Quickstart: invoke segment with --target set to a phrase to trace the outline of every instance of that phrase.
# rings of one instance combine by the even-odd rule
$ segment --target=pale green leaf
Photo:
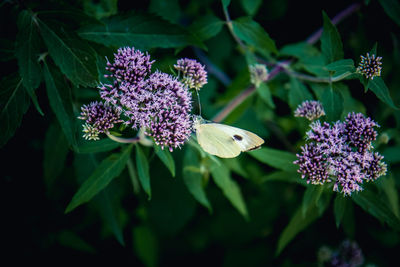
[[[297,171],[298,167],[298,166],[293,163],[298,158],[292,153],[275,149],[263,147],[263,148],[248,152],[248,154],[260,161],[272,167],[286,171],[293,172]]]
[[[138,144],[134,147],[136,147],[136,166],[138,173],[139,180],[142,187],[148,196],[149,201],[151,199],[151,195],[150,176],[150,168],[148,160],[140,146]]]

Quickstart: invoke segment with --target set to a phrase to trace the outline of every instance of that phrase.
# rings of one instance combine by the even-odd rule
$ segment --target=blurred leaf
[[[89,244],[78,235],[73,232],[66,230],[61,232],[60,232],[57,237],[59,243],[63,246],[74,249],[78,251],[80,251],[93,254],[96,252],[95,248]]]
[[[376,193],[367,190],[354,194],[351,196],[355,203],[367,212],[381,221],[386,223],[396,231],[400,231],[400,221],[398,217],[391,211],[384,199],[379,196]]]
[[[400,3],[396,0],[379,0],[379,2],[388,16],[399,26],[400,26]]]
[[[400,146],[395,146],[393,147],[388,147],[384,150],[382,154],[384,155],[384,160],[389,163],[393,164],[398,163],[400,162]]]
[[[339,91],[334,88],[335,84],[331,84],[333,85],[328,85],[323,92],[320,100],[322,104],[326,114],[328,122],[329,121],[335,121],[339,120],[342,114],[343,110],[343,98]]]
[[[254,48],[264,55],[269,55],[272,51],[272,53],[279,54],[275,44],[274,40],[272,40],[266,31],[256,22],[249,17],[242,17],[232,21],[233,30],[236,35],[242,40],[248,44],[254,46]]]
[[[59,125],[54,122],[48,129],[46,134],[44,148],[43,170],[47,188],[49,189],[51,188],[56,178],[59,176],[63,169],[69,149],[68,143]]]
[[[157,266],[158,260],[158,241],[155,235],[149,227],[145,226],[138,226],[133,228],[133,244],[135,252],[138,257],[146,267],[153,267]]]
[[[98,19],[104,18],[113,15],[117,14],[118,8],[117,4],[119,0],[83,0],[83,8],[85,12],[86,13]]]
[[[136,165],[138,173],[139,180],[142,187],[148,196],[149,201],[151,199],[151,195],[150,176],[150,170],[149,163],[141,148],[139,144],[137,144],[136,146],[135,144],[136,150]]]
[[[343,79],[349,76],[354,73],[356,69],[354,65],[354,61],[351,59],[343,59],[331,63],[325,66],[326,69],[335,73],[332,75],[332,79],[338,79],[336,80]]]
[[[335,26],[331,22],[327,15],[323,10],[323,31],[321,37],[321,49],[322,53],[325,57],[326,63],[330,63],[339,60],[343,59],[344,55],[342,42],[338,31]]]
[[[381,77],[375,77],[374,79],[369,81],[368,86],[369,88],[380,100],[388,105],[394,109],[399,109],[393,102],[393,101],[390,95],[389,90]]]
[[[177,48],[191,45],[195,45],[200,47],[204,46],[196,37],[190,34],[185,30],[177,25],[171,23],[155,16],[136,15],[132,15],[127,18],[118,17],[118,16],[104,20],[102,24],[98,24],[88,25],[81,28],[78,33],[82,38],[111,47],[116,47],[133,46],[138,49],[144,50],[148,50],[152,48]]]
[[[298,167],[298,166],[293,163],[298,158],[292,153],[280,150],[270,148],[262,147],[262,148],[252,151],[248,152],[248,154],[252,156],[261,162],[262,162],[272,167],[286,171],[293,172],[297,171]]]
[[[44,62],[44,75],[46,86],[47,93],[51,107],[56,116],[61,127],[70,145],[74,146],[75,148],[77,143],[75,135],[75,125],[73,120],[72,101],[69,86],[64,83],[63,77],[59,77],[59,74],[55,71],[50,72],[50,71],[46,62]]]
[[[175,177],[175,164],[174,159],[168,149],[162,149],[158,146],[155,146],[154,148],[156,153],[159,158],[169,170],[170,171],[172,176]]]
[[[262,0],[241,0],[241,3],[244,9],[248,15],[252,16],[256,14],[258,10],[262,3]]]
[[[234,158],[232,158],[226,159],[222,158],[220,159],[223,163],[226,166],[232,171],[237,174],[245,178],[249,178],[249,175],[243,167],[238,157]]]
[[[290,87],[288,95],[288,98],[289,104],[293,111],[303,102],[307,100],[313,100],[313,97],[306,86],[302,83],[296,79],[292,78],[291,77]]]
[[[91,175],[81,186],[68,205],[65,212],[66,213],[70,212],[78,206],[90,200],[97,194],[107,186],[115,177],[119,176],[122,171],[125,167],[131,151],[133,145],[129,145],[124,148],[120,153],[116,153],[112,154],[102,161]]]
[[[379,179],[379,181],[378,185],[383,191],[386,195],[390,205],[390,207],[393,213],[399,218],[400,218],[399,213],[399,199],[398,192],[396,186],[396,182],[392,175],[390,175],[390,176]]]
[[[186,147],[183,163],[183,179],[185,184],[189,191],[192,195],[199,203],[205,207],[212,213],[212,208],[206,194],[203,182],[203,175],[200,170],[200,163],[196,153],[190,147]]]
[[[270,90],[270,89],[266,83],[264,81],[263,83],[259,83],[261,84],[256,88],[256,90],[258,94],[262,99],[269,107],[274,109],[275,108],[275,104],[274,104]]]
[[[312,184],[308,186],[303,196],[302,207],[302,212],[303,216],[306,216],[307,211],[310,209],[310,206],[317,205],[318,205],[318,202],[323,192],[323,188],[322,185],[312,185]]]
[[[149,7],[149,11],[160,16],[161,17],[171,22],[178,22],[180,16],[181,10],[178,0],[167,0],[169,1],[161,0],[151,0],[150,3]]]
[[[286,246],[291,242],[294,237],[309,226],[315,220],[322,215],[321,209],[319,209],[315,203],[309,206],[304,216],[303,213],[303,208],[299,207],[287,226],[285,228],[280,236],[278,243],[277,248],[276,254],[279,255]],[[323,211],[328,207],[329,201],[324,204]]]
[[[249,220],[248,211],[239,186],[231,177],[229,170],[223,165],[218,165],[213,162],[210,170],[214,181],[218,187],[222,190],[225,196],[246,220]]]
[[[20,76],[22,77],[22,81],[38,111],[42,115],[44,115],[39,105],[35,94],[35,90],[39,85],[41,81],[41,68],[39,63],[40,45],[40,39],[34,15],[25,10],[18,15],[18,27],[19,31],[17,36],[16,47],[16,56],[18,61]]]
[[[96,153],[109,151],[114,149],[120,146],[121,144],[110,139],[109,138],[105,138],[100,140],[92,141],[94,140],[86,140],[82,138],[78,138],[78,145],[73,149],[77,152],[80,153]]]
[[[214,15],[209,14],[204,16],[203,16],[198,20],[195,21],[190,27],[192,33],[197,36],[200,40],[204,41],[209,39],[215,36],[221,31],[223,26],[224,26],[225,22]]]
[[[1,127],[0,136],[0,147],[7,143],[7,142],[14,134],[17,129],[21,124],[22,118],[28,109],[30,103],[28,95],[22,85],[22,79],[15,74],[4,77],[1,81],[0,88],[0,123]]]
[[[343,219],[343,217],[345,213],[346,208],[347,200],[342,194],[337,194],[337,195],[334,201],[334,205],[333,210],[334,208],[334,213],[336,226],[338,229]]]
[[[230,5],[231,1],[232,0],[221,0],[223,8],[225,9]]]
[[[54,61],[61,70],[75,85],[93,86],[97,85],[98,75],[96,63],[96,53],[88,44],[81,40],[67,35],[65,33],[61,34],[53,30],[45,23],[38,19],[38,22],[41,34],[49,51],[49,53]]]
[[[262,177],[260,180],[262,183],[266,182],[277,181],[282,182],[297,183],[301,185],[306,186],[308,185],[305,179],[302,179],[299,174],[300,173],[295,172],[283,171],[275,171],[277,172],[272,172],[272,173]]]
[[[6,62],[11,60],[15,58],[15,46],[14,42],[4,38],[0,38],[0,62]]]

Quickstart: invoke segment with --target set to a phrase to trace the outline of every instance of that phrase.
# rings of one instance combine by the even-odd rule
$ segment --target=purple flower
[[[382,57],[376,57],[374,54],[370,56],[368,52],[365,57],[360,55],[361,59],[356,71],[360,73],[365,76],[366,76],[367,79],[372,79],[377,76],[381,76],[381,74],[382,66],[381,68],[382,63],[381,61]]]
[[[99,139],[98,135],[101,133],[108,133],[109,129],[113,128],[115,124],[122,122],[120,118],[120,112],[115,109],[107,104],[101,103],[103,102],[92,102],[88,105],[83,105],[81,108],[81,113],[78,119],[85,120],[85,124],[83,126],[84,138],[90,140],[97,140]]]
[[[356,242],[352,242],[348,240],[344,240],[339,247],[337,252],[333,253],[332,257],[328,266],[337,267],[357,267],[363,264],[364,262],[364,257],[362,251]]]
[[[296,117],[304,117],[311,121],[325,115],[325,112],[322,105],[319,101],[309,100],[302,102],[297,108],[294,113],[295,118]]]
[[[308,143],[302,147],[302,153],[297,155],[298,159],[294,163],[299,165],[299,172],[302,178],[306,178],[308,183],[317,184],[334,181],[333,190],[342,193],[346,196],[353,192],[362,190],[361,186],[363,182],[373,181],[386,173],[387,166],[383,161],[383,156],[376,152],[373,154],[371,142],[376,139],[377,134],[373,127],[378,125],[369,118],[365,118],[362,114],[349,113],[344,123],[339,121],[331,125],[326,122],[322,124],[318,121],[311,123],[311,130],[306,133]]]
[[[189,88],[193,89],[200,90],[201,87],[207,83],[207,72],[205,71],[205,67],[195,60],[194,59],[182,58],[184,59],[179,59],[175,65],[174,66],[175,69],[179,71],[180,74],[182,74],[182,82]]]

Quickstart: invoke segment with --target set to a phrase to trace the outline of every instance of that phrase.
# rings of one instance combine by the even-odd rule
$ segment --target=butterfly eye
[[[243,137],[239,135],[235,135],[233,136],[235,140],[240,141],[244,138]]]

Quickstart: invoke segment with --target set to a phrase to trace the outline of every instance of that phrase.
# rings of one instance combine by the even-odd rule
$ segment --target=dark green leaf
[[[73,197],[71,201],[68,205],[65,212],[67,213],[71,211],[80,205],[87,202],[93,198],[97,194],[107,186],[115,177],[119,176],[122,171],[125,167],[131,151],[132,145],[127,146],[119,153],[112,154],[102,161],[100,164],[92,174],[82,185],[77,192]]]
[[[297,183],[304,186],[307,186],[307,184],[306,180],[301,178],[299,174],[300,173],[295,172],[283,171],[277,171],[261,178],[260,181],[261,182],[268,182],[277,181],[293,183]]]
[[[184,182],[189,191],[192,195],[199,203],[207,208],[211,213],[212,208],[210,203],[206,195],[206,194],[203,182],[203,175],[200,170],[200,163],[196,153],[191,148],[191,147],[187,147],[186,149],[184,158],[183,177]]]
[[[378,184],[377,182],[378,185],[386,195],[387,198],[390,205],[389,205],[392,211],[396,216],[396,217],[400,218],[399,213],[400,212],[399,207],[399,200],[398,191],[396,187],[396,182],[392,175],[379,179]]]
[[[262,3],[262,0],[241,0],[241,3],[244,9],[248,15],[252,16],[256,14],[258,10]]]
[[[320,185],[309,185],[306,190],[303,196],[302,208],[303,216],[306,216],[307,210],[311,209],[310,208],[310,206],[317,205],[323,191],[323,187]]]
[[[6,62],[11,60],[15,58],[15,46],[14,42],[4,38],[0,38],[0,62]]]
[[[173,158],[171,154],[168,150],[169,149],[162,149],[158,146],[155,146],[155,151],[157,155],[159,158],[169,170],[171,173],[174,178],[175,176],[175,163]]]
[[[388,16],[399,26],[400,26],[400,3],[396,0],[379,0],[380,3]]]
[[[40,20],[38,20],[41,34],[49,51],[49,53],[54,61],[61,70],[75,85],[94,86],[97,84],[98,76],[96,61],[96,52],[86,43],[78,38],[74,38],[63,33],[63,34],[57,32],[53,30],[46,24]]]
[[[261,53],[268,56],[270,52],[277,54],[278,52],[274,41],[270,37],[266,31],[256,22],[249,17],[243,17],[232,21],[233,30],[236,35],[242,40],[248,44],[251,45]]]
[[[322,215],[321,209],[318,208],[314,202],[314,205],[310,205],[306,212],[304,216],[303,214],[302,207],[299,207],[287,226],[285,228],[280,237],[278,242],[276,254],[280,254],[282,251],[289,243],[294,237],[302,231],[320,216]],[[322,210],[326,209],[329,203],[324,203],[325,205]]]
[[[178,22],[179,19],[181,14],[181,9],[178,0],[167,0],[169,1],[161,0],[151,0],[150,3],[149,7],[149,11],[160,16],[161,17],[171,22]]]
[[[148,196],[149,201],[151,198],[150,174],[150,170],[149,163],[145,155],[140,146],[141,145],[136,145],[136,165],[138,173],[140,183],[143,189],[146,193]]]
[[[225,196],[246,220],[249,220],[247,208],[244,200],[239,186],[231,177],[229,170],[223,165],[218,165],[213,162],[211,169],[211,173],[214,181],[217,185],[223,192]]]
[[[313,97],[306,86],[302,83],[296,79],[292,78],[291,80],[290,87],[288,95],[288,99],[290,107],[294,110],[303,102],[307,100],[313,100]]]
[[[343,217],[345,213],[347,201],[345,197],[344,198],[341,194],[337,194],[337,195],[334,201],[334,213],[336,226],[338,229],[343,219]]]
[[[106,17],[117,14],[118,10],[118,5],[117,7],[118,0],[101,0],[97,1],[89,0],[84,0],[83,3],[83,8],[85,12],[86,13],[96,18],[96,19],[100,19]]]
[[[330,63],[339,60],[343,59],[344,55],[342,42],[339,33],[337,29],[331,22],[328,16],[323,11],[323,32],[321,36],[321,49],[322,53],[325,57],[326,63]]]
[[[203,41],[211,38],[215,36],[221,31],[224,24],[224,21],[213,15],[207,15],[202,17],[198,20],[193,23],[190,27],[192,33],[198,37],[199,39]]]
[[[342,114],[343,110],[343,98],[339,91],[334,87],[336,85],[332,84],[334,85],[328,85],[323,92],[320,100],[322,104],[326,114],[328,122],[329,121],[335,121],[339,120]]]
[[[104,152],[112,150],[120,146],[121,144],[112,140],[108,138],[106,138],[99,140],[94,141],[92,140],[86,140],[82,138],[78,138],[78,144],[74,149],[76,152],[81,153],[93,153]],[[82,128],[80,126],[78,130],[80,130],[81,132]]]
[[[271,108],[275,108],[275,104],[274,104],[270,90],[270,89],[267,84],[263,82],[256,88],[256,90],[258,94],[267,105]]]
[[[57,118],[60,125],[69,143],[74,147],[75,147],[77,143],[75,135],[75,129],[74,118],[71,105],[72,101],[69,87],[59,75],[54,71],[50,72],[50,71],[46,62],[44,64],[44,76],[46,85],[47,93],[49,99],[50,105]]]
[[[185,30],[176,25],[157,17],[140,15],[132,15],[128,18],[115,17],[104,20],[103,24],[91,25],[86,26],[80,29],[78,33],[82,38],[111,47],[116,47],[133,46],[138,49],[144,50],[148,50],[152,48],[177,48],[192,45],[202,46],[198,39],[190,34]]]
[[[326,69],[335,73],[332,75],[332,79],[334,79],[339,80],[349,76],[354,73],[356,69],[354,65],[354,61],[351,59],[343,59],[331,63],[325,66]]]
[[[230,4],[231,0],[221,0],[223,8],[226,9],[227,9],[227,8]]]
[[[0,136],[0,147],[7,143],[7,142],[14,134],[16,130],[20,125],[22,120],[23,115],[25,114],[30,104],[29,97],[22,85],[22,79],[16,75],[12,75],[5,77],[1,80],[0,91],[0,123],[1,127]]]
[[[371,91],[383,102],[395,109],[398,109],[398,107],[394,104],[392,99],[390,95],[389,89],[387,87],[385,83],[381,77],[375,77],[374,79],[369,81],[368,86]]]
[[[74,249],[80,251],[92,254],[96,252],[96,251],[93,246],[89,244],[78,235],[73,232],[69,231],[66,230],[59,233],[57,237],[58,242],[63,246]]]
[[[392,164],[399,163],[400,161],[400,146],[396,146],[394,147],[390,147],[386,148],[383,152],[385,162],[392,163]]]
[[[379,196],[375,193],[370,191],[365,190],[365,191],[353,194],[352,193],[352,198],[356,204],[363,208],[367,212],[381,221],[386,223],[395,230],[400,231],[400,221],[390,209],[384,199]]]
[[[297,171],[298,167],[298,166],[293,163],[298,158],[292,153],[290,153],[285,151],[268,148],[263,147],[263,148],[248,152],[248,154],[249,154],[261,162],[262,162],[272,167],[286,171],[293,172]]]
[[[68,153],[69,148],[68,143],[63,133],[58,124],[52,124],[47,131],[45,141],[44,147],[44,151],[43,168],[45,181],[48,188],[51,188],[55,180],[64,168],[65,161]]]
[[[40,51],[40,38],[37,27],[37,23],[33,14],[25,10],[19,14],[18,19],[18,29],[19,29],[16,42],[16,55],[18,62],[20,74],[22,78],[23,85],[28,89],[28,92],[33,92],[39,85],[41,81],[41,70],[40,65],[38,60]]]
[[[146,226],[138,226],[133,229],[133,244],[136,254],[142,262],[146,267],[153,267],[157,266],[158,258],[158,242],[156,237],[152,230]]]

